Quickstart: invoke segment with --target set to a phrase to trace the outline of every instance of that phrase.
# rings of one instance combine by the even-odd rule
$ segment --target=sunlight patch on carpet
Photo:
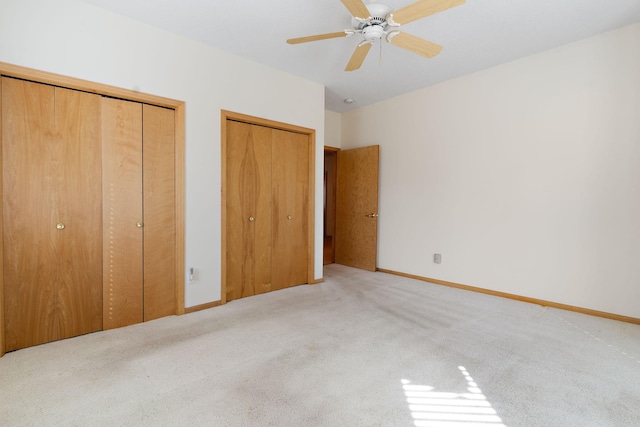
[[[457,367],[467,382],[467,392],[463,393],[435,391],[434,387],[423,385],[415,385],[406,379],[401,380],[406,398],[416,427],[506,427],[469,373],[464,366]]]

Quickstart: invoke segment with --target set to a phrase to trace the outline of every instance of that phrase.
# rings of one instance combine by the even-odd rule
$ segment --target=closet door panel
[[[176,273],[175,264],[175,242],[176,238],[175,221],[175,177],[174,110],[144,104],[143,109],[143,178],[144,234],[144,320],[147,321],[176,313],[175,282]]]
[[[231,121],[227,122],[226,158],[227,162],[226,177],[226,297],[227,301],[266,292],[272,290],[271,283],[272,220],[271,181],[271,129],[259,126]]]
[[[104,225],[103,232],[104,308],[103,306],[104,330],[143,322],[143,263],[142,160],[142,104],[134,102],[107,98],[102,99],[103,138],[103,219]]]
[[[50,341],[50,316],[56,309],[56,291],[57,269],[56,248],[59,232],[56,228],[56,219],[52,219],[55,202],[54,190],[55,170],[49,159],[57,150],[53,136],[54,126],[55,91],[53,87],[6,78],[2,78],[3,204],[4,285],[6,352]]]
[[[64,224],[65,228],[56,231],[59,238],[57,250],[58,264],[57,292],[60,315],[55,317],[60,323],[61,337],[73,336],[102,330],[102,270],[101,141],[101,96],[62,88],[55,88],[55,104],[56,136],[61,138],[57,176],[54,192],[57,198],[51,220]]]
[[[308,189],[309,159],[308,136],[292,132],[277,130],[273,130],[272,152],[273,166],[272,174],[273,204],[273,249],[272,280],[274,290],[307,283],[308,279],[307,271],[308,265],[307,259],[308,221]]]
[[[3,208],[5,327],[7,351],[99,330],[101,326],[100,197],[100,100],[98,96],[15,79],[2,78],[3,159]]]

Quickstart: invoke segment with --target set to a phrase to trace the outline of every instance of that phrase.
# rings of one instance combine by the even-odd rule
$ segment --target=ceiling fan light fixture
[[[372,25],[366,27],[362,30],[365,40],[369,41],[373,41],[381,39],[386,33],[383,26],[379,25]]]

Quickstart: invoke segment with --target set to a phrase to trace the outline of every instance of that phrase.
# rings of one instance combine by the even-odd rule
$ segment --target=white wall
[[[336,148],[340,148],[342,143],[341,140],[341,131],[342,115],[333,111],[325,110],[325,145]]]
[[[315,277],[322,278],[322,172],[324,136],[324,89],[321,85],[266,67],[75,0],[2,0],[0,7],[0,61],[180,100],[186,101],[186,266],[198,269],[198,282],[186,286],[186,307],[220,300],[221,199],[220,146],[220,110],[224,109],[315,129],[316,133],[316,240]]]
[[[640,23],[428,88],[342,115],[342,148],[376,144],[381,145],[379,267],[509,293],[640,318]],[[432,263],[433,253],[442,253],[442,265]]]

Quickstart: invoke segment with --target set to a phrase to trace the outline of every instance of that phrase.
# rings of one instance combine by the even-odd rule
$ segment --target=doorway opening
[[[377,260],[378,187],[379,165],[379,145],[374,145],[343,150],[329,147],[324,149],[324,238],[323,265],[335,263],[376,272]]]
[[[335,240],[336,218],[336,192],[337,162],[337,154],[340,149],[329,147],[325,147],[324,152],[324,183],[323,238],[323,265],[331,264],[335,262]]]

